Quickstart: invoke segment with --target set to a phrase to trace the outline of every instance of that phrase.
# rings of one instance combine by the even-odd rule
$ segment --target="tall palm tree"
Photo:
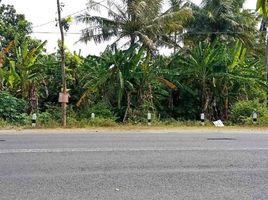
[[[89,26],[83,30],[80,40],[86,42],[93,40],[98,43],[116,38],[112,46],[114,47],[118,46],[118,42],[123,39],[127,39],[126,45],[131,46],[138,42],[151,51],[156,51],[156,42],[165,42],[161,36],[168,34],[170,34],[182,29],[185,21],[191,17],[191,10],[185,7],[178,10],[168,9],[164,12],[162,12],[162,8],[163,0],[125,0],[115,1],[109,2],[105,4],[96,3],[91,0],[87,4],[95,8],[97,6],[107,9],[108,16],[106,17],[95,15],[91,15],[88,13],[81,15],[77,18],[78,22],[86,23]]]
[[[243,4],[246,0],[203,0],[200,7],[192,4],[194,16],[193,20],[189,23],[188,34],[192,38],[196,38],[213,42],[215,39],[220,37],[222,41],[223,40],[228,42],[233,41],[238,38],[244,43],[250,45],[256,29],[255,30],[256,25],[255,14],[251,11],[242,9]]]

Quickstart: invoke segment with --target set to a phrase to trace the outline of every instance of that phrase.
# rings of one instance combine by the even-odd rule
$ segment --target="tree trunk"
[[[123,123],[125,123],[127,119],[129,110],[130,110],[131,100],[131,93],[129,92],[127,92],[127,106],[123,120]]]
[[[173,90],[169,90],[169,110],[170,108],[173,112],[174,108],[174,103],[173,94]]]
[[[2,91],[4,86],[3,87],[4,83],[3,85],[3,80],[0,79],[0,91]]]
[[[228,93],[229,95],[228,88],[226,85],[223,91],[225,92],[223,92],[224,98],[224,118],[227,122],[228,119],[228,115],[229,103],[229,97]]]
[[[228,96],[227,96],[224,101],[224,118],[227,122],[228,118],[228,113],[229,101]]]
[[[202,99],[202,112],[206,114],[207,114],[207,112],[209,101],[209,97],[208,92],[206,87],[206,83],[207,82],[203,81],[202,86],[202,95],[201,93]]]
[[[130,37],[130,47],[133,47],[135,44],[135,37],[136,36],[132,35]]]
[[[177,46],[177,33],[175,30],[174,37],[174,50],[173,48],[174,53],[173,51],[174,55],[175,55],[177,51],[176,44]]]
[[[30,82],[28,93],[28,98],[29,110],[28,112],[32,114],[35,113],[37,113],[37,99],[36,86],[34,82],[32,82],[31,84]]]

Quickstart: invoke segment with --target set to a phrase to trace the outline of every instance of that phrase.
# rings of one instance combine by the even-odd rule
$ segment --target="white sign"
[[[217,127],[224,127],[224,125],[222,121],[220,120],[216,120],[218,121],[213,121],[213,124]]]

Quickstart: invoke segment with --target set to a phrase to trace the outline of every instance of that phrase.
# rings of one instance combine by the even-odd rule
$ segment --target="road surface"
[[[21,134],[12,133],[6,134],[0,134],[0,200],[132,200],[247,200],[268,200],[268,133],[238,133],[115,133],[94,133],[82,134],[77,133],[37,134],[39,133]]]

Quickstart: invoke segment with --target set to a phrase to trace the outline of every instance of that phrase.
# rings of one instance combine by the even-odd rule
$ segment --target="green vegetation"
[[[200,114],[205,113],[207,122],[220,119],[231,125],[252,125],[252,111],[258,112],[258,125],[268,125],[268,111],[267,104],[268,94],[266,52],[266,39],[263,31],[266,31],[267,9],[266,1],[258,0],[257,8],[258,12],[243,9],[244,0],[204,0],[200,6],[181,0],[170,0],[163,10],[163,0],[131,0],[113,1],[98,3],[90,0],[88,6],[88,13],[75,17],[79,23],[89,24],[91,28],[87,28],[81,32],[81,42],[87,42],[93,40],[98,43],[106,41],[114,41],[100,56],[89,55],[85,57],[70,51],[64,46],[67,87],[70,95],[67,112],[67,127],[79,127],[77,128],[104,126],[111,127],[125,125],[146,125],[148,112],[152,113],[153,124],[157,126],[192,126],[199,125]],[[37,126],[47,128],[61,127],[61,111],[57,96],[63,87],[61,82],[60,51],[48,54],[45,49],[46,41],[39,41],[28,36],[31,32],[31,23],[26,20],[23,14],[17,14],[14,7],[2,4],[0,0],[0,127],[11,127],[16,126],[31,127],[31,114],[37,113]],[[173,53],[167,56],[158,53],[163,48],[169,48]],[[65,31],[68,31],[70,18],[63,20]],[[104,15],[96,14],[99,9],[108,12]],[[90,117],[95,113],[95,118]]]

